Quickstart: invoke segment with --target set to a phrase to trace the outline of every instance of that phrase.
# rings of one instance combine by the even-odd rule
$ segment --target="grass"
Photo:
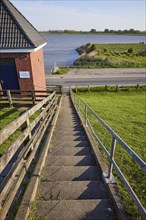
[[[12,108],[2,107],[1,105],[0,110],[0,130],[16,119],[27,109],[23,107],[17,108]],[[12,134],[11,137],[2,144],[1,143],[0,150],[0,158],[12,143],[15,139],[16,140],[21,133],[21,132],[22,131],[18,130]]]
[[[9,108],[1,106],[0,109],[0,130],[10,123],[11,122],[20,116],[20,114],[22,114],[26,109],[25,107],[13,108]]]
[[[1,105],[0,110],[0,130],[2,129],[16,119],[22,114],[26,111],[27,108],[26,107],[12,108],[2,107]],[[4,143],[0,145],[0,157],[2,156],[15,140],[19,137],[22,132],[21,128],[20,128],[14,132]],[[30,118],[30,123],[38,116],[41,111],[39,110],[33,114]]]
[[[61,75],[65,74],[69,71],[69,67],[58,67],[58,69],[56,73],[54,74]]]
[[[91,92],[85,91],[85,89],[79,90],[78,95],[100,116],[121,138],[146,162],[146,140],[145,136],[146,132],[146,86],[141,86],[137,91],[135,87],[122,87],[118,93],[114,87],[107,87],[105,92],[105,87],[91,89]],[[138,196],[143,205],[146,207],[146,175],[135,163],[124,149],[118,144],[116,144],[115,159],[117,163],[134,190]],[[125,210],[127,214],[130,219],[142,219],[142,218],[134,203],[128,194],[123,184],[119,179],[115,171],[114,172],[115,177],[116,175],[118,189],[124,205]],[[94,128],[99,137],[107,148],[110,151],[111,142],[112,138],[100,123],[96,122],[95,118],[88,112],[89,117]],[[106,157],[103,152],[104,157],[106,161]]]
[[[86,51],[86,54],[79,58],[74,62],[75,65],[88,66],[94,66],[94,68],[122,68],[128,67],[133,68],[131,67],[136,68],[146,67],[146,58],[145,60],[146,54],[146,45],[142,43],[134,44],[93,44],[87,43],[89,44],[83,45],[76,50],[80,52],[81,54]]]
[[[36,205],[37,207],[37,202],[35,201],[33,201],[30,206],[30,210],[28,218],[28,220],[42,220],[43,218],[38,216],[37,212],[37,208]]]

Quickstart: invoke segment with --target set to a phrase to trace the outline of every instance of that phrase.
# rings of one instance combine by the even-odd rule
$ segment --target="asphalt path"
[[[65,87],[67,86],[76,85],[80,86],[93,85],[129,85],[142,84],[146,84],[146,69],[144,68],[135,68],[137,69],[130,68],[126,69],[122,68],[124,69],[74,69],[70,71],[66,74],[61,76],[62,75],[56,75],[51,74],[46,76],[46,82],[48,86],[51,85],[61,85]]]

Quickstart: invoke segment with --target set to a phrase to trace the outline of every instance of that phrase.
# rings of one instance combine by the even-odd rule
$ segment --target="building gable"
[[[7,0],[0,0],[0,49],[31,49],[36,48],[46,43],[46,41],[43,37],[29,22],[11,3]]]

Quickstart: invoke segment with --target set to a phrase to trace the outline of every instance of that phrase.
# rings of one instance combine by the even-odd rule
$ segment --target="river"
[[[54,65],[61,66],[67,66],[72,65],[74,60],[78,57],[78,53],[76,52],[76,48],[84,44],[89,43],[101,44],[106,43],[104,44],[111,43],[137,43],[144,42],[146,45],[146,38],[145,36],[125,35],[104,35],[106,34],[101,35],[81,34],[43,34],[43,36],[47,39],[48,43],[47,44],[43,49],[44,54],[45,70],[46,74],[50,73],[50,71],[53,67]]]

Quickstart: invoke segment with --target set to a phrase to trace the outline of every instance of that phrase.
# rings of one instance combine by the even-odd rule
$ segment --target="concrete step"
[[[85,131],[84,133],[83,129],[79,128],[81,129],[76,130],[72,129],[73,130],[67,130],[67,129],[64,131],[60,129],[59,131],[59,129],[55,129],[53,134],[53,138],[57,137],[70,136],[72,135],[73,136],[85,135]]]
[[[53,138],[54,140],[57,136],[58,139],[58,137],[62,137],[71,136],[69,137],[75,136],[73,137],[84,136],[85,134],[85,132],[83,130],[79,131],[72,131],[72,133],[68,132],[69,131],[64,131],[64,132],[60,130],[58,130],[60,131],[56,130],[55,129]]]
[[[49,153],[50,155],[59,156],[80,156],[87,155],[91,154],[91,148],[89,147],[66,147],[62,148],[64,147],[60,148],[58,146],[58,148],[53,147],[49,149]]]
[[[67,123],[69,121],[76,122],[80,122],[80,120],[78,116],[76,115],[72,116],[74,115],[66,115],[68,114],[60,116],[57,122],[57,124],[60,123]]]
[[[62,124],[61,122],[56,124],[58,125],[57,126],[61,128],[67,127],[71,127],[80,126],[81,123],[79,122],[73,122],[69,120],[65,122],[63,120]]]
[[[39,219],[52,220],[80,220],[91,219],[98,220],[116,219],[114,215],[113,205],[109,199],[107,192],[101,177],[100,169],[96,165],[93,154],[83,128],[77,115],[73,108],[69,97],[64,97],[62,106],[53,136],[45,165],[41,174],[41,180],[39,184],[36,199],[36,209],[35,214]]]
[[[56,124],[57,131],[61,131],[62,128],[62,131],[64,127],[65,129],[64,130],[68,128],[68,129],[78,131],[78,130],[82,130],[83,132],[83,128],[82,124],[77,124],[73,125],[69,124],[71,125],[68,124],[64,125],[66,124],[59,126]]]
[[[60,128],[59,126],[57,132],[59,133],[63,132],[61,133],[66,133],[67,131],[68,134],[72,134],[74,132],[79,132],[83,131],[83,128],[81,126],[75,127],[71,127],[65,126],[67,127],[62,127]]]
[[[64,116],[60,116],[60,117],[57,122],[57,124],[62,124],[60,125],[64,124],[69,123],[67,122],[72,123],[80,123],[80,122],[79,118],[72,117],[70,114],[65,114]]]
[[[96,164],[95,160],[94,160],[93,156],[90,155],[86,156],[54,156],[48,155],[50,156],[47,156],[45,165],[48,166],[52,166],[50,165],[55,166],[95,166]]]
[[[52,140],[52,143],[57,143],[67,141],[71,142],[69,141],[87,141],[87,137],[85,135],[79,136],[67,135],[65,136],[63,135],[59,137],[57,135],[56,137],[54,136]]]
[[[95,166],[74,166],[76,167],[70,166],[45,166],[42,173],[42,182],[48,182],[48,181],[52,182],[57,181],[77,181],[94,180],[100,180],[101,178],[99,175],[99,171],[97,167]]]
[[[80,119],[76,116],[69,115],[65,115],[63,116],[62,116],[58,119],[57,124],[63,124],[64,122],[64,124],[69,122],[76,123],[80,123]]]
[[[45,200],[45,201],[54,199],[59,200],[72,200],[99,199],[107,199],[107,193],[104,186],[102,181],[62,181],[60,182],[41,182],[39,186],[38,194],[39,200]]]
[[[108,219],[112,220],[116,220],[116,218],[114,215],[114,211],[112,208],[112,204],[110,200],[106,199],[100,199],[96,200],[73,200],[47,201],[38,201],[36,204],[36,209],[37,207],[36,213],[39,218],[46,220],[87,220],[91,219],[98,220],[96,219],[103,220],[108,220]]]
[[[79,131],[83,130],[82,126],[78,125],[79,124],[75,125],[71,125],[67,124],[63,126],[60,126],[56,125],[57,129],[57,130],[64,131],[68,130],[71,131]]]
[[[51,146],[51,147],[55,149],[68,147],[70,148],[73,147],[89,147],[89,145],[88,141],[65,141],[65,140],[61,142],[62,141],[57,140],[59,141],[52,141]]]
[[[57,124],[56,127],[54,131],[55,132],[56,132],[60,133],[65,132],[63,133],[68,132],[68,133],[75,132],[73,133],[78,132],[83,132],[83,127],[82,126],[68,127],[63,127],[65,128],[61,127],[62,128],[57,127]]]

